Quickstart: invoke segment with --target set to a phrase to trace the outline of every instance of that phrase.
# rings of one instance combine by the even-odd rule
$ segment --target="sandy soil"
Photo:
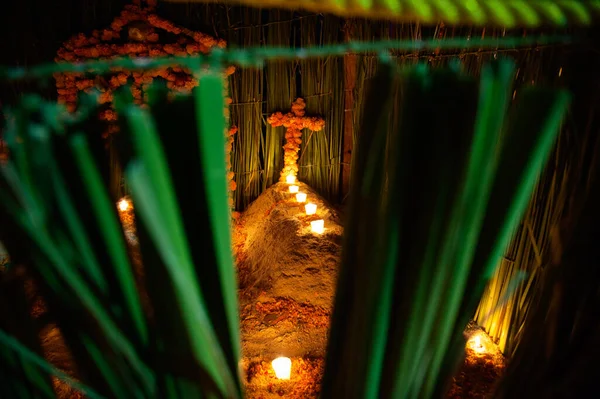
[[[285,183],[279,183],[266,191],[242,214],[234,226],[233,241],[240,284],[240,303],[243,358],[242,365],[247,397],[251,399],[289,398],[308,399],[318,397],[323,370],[329,322],[341,247],[342,230],[339,214],[307,186],[301,183],[300,191],[308,193],[309,202],[318,203],[318,217],[306,217]],[[453,380],[447,398],[487,398],[504,368],[504,357],[483,331],[471,324],[465,332],[467,343],[464,362]],[[276,379],[270,361],[279,356],[292,357],[292,372],[290,381]],[[310,233],[310,220],[323,217],[327,231],[323,236]],[[477,335],[486,348],[474,347],[470,339]]]
[[[271,359],[280,356],[322,358],[325,353],[328,328],[337,275],[337,267],[340,255],[342,230],[338,213],[306,185],[299,183],[301,192],[307,193],[309,202],[317,204],[317,215],[305,216],[304,205],[297,203],[294,195],[289,193],[287,183],[278,183],[264,192],[239,218],[234,229],[233,240],[238,267],[238,276],[240,283],[240,304],[242,335],[242,348],[245,357],[252,360]],[[310,221],[322,218],[325,222],[325,233],[319,234],[311,232]]]

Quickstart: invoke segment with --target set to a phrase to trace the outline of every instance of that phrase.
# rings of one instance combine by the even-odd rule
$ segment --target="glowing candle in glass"
[[[305,205],[305,209],[306,215],[312,215],[316,214],[317,209],[317,205],[313,203],[308,203]]]
[[[129,208],[129,202],[124,198],[119,201],[118,206],[119,210],[120,210],[123,212],[127,211]]]
[[[296,176],[295,176],[291,174],[286,176],[286,183],[290,184],[294,184],[296,181]]]
[[[298,193],[299,189],[299,186],[295,185],[291,185],[290,187],[289,185],[289,192],[292,193]]]
[[[320,220],[311,221],[311,227],[312,231],[318,234],[322,234],[324,231],[324,220],[322,219],[318,219]]]
[[[286,380],[290,379],[291,369],[291,359],[286,357],[280,357],[272,360],[272,365],[275,372],[277,378]]]
[[[301,203],[305,202],[307,198],[307,194],[305,193],[297,193],[296,196],[296,200]]]

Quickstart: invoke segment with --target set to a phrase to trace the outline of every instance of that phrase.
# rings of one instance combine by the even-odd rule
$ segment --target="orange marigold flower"
[[[100,118],[107,121],[115,121],[117,120],[117,116],[115,111],[110,109],[109,110],[105,110],[100,113]]]
[[[76,85],[77,89],[81,91],[89,88],[94,86],[94,81],[91,79],[83,79],[85,80],[81,80],[77,81]]]
[[[176,81],[177,77],[176,73],[170,72],[166,75],[165,79],[171,82],[172,82]]]
[[[233,66],[229,66],[225,69],[224,74],[225,72],[225,76],[229,76],[235,73],[236,68]]]
[[[149,51],[149,55],[152,57],[156,57],[161,56],[166,54],[162,49],[152,48]]]
[[[110,25],[113,30],[117,32],[121,31],[122,27],[126,24],[124,22],[117,18]]]
[[[75,94],[77,93],[77,89],[75,88],[65,88],[63,89],[58,89],[57,91],[59,95],[66,95]]]
[[[191,55],[193,55],[199,53],[201,50],[201,48],[199,44],[197,43],[188,43],[190,44],[186,44],[185,49],[186,47],[186,52]]]
[[[167,44],[165,45],[164,46],[164,50],[167,54],[171,54],[172,55],[176,54],[182,50],[181,46],[180,46],[176,44]]]
[[[131,91],[134,98],[135,99],[137,99],[141,98],[142,93],[140,88],[134,85],[131,86]]]
[[[75,48],[84,46],[88,44],[88,40],[84,34],[80,33],[75,36],[69,41],[72,47]]]
[[[112,92],[109,91],[101,93],[98,100],[100,104],[110,103],[113,99],[113,95]]]

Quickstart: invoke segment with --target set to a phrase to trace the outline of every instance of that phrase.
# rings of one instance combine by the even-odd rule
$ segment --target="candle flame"
[[[118,207],[120,211],[124,212],[128,210],[130,205],[129,206],[129,201],[128,201],[124,198],[120,200],[118,204]]]
[[[296,196],[296,200],[301,203],[306,201],[307,197],[307,194],[305,193],[297,193]]]
[[[290,379],[291,371],[291,359],[286,357],[278,357],[272,361],[272,366],[278,379],[282,379],[286,380]]]
[[[483,353],[493,352],[493,347],[494,345],[490,338],[482,331],[477,331],[471,336],[467,342],[467,347],[473,351],[478,354],[485,354]]]
[[[306,215],[311,215],[316,214],[317,209],[317,205],[313,203],[308,203],[305,205],[305,209]]]
[[[324,221],[323,219],[319,219],[311,222],[311,227],[312,231],[318,234],[322,234],[324,231]]]

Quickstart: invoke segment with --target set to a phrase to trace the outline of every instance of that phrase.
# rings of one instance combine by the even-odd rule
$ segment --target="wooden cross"
[[[267,118],[267,122],[274,127],[284,126],[286,130],[285,136],[286,142],[283,147],[284,151],[284,166],[280,175],[280,181],[286,181],[287,176],[297,176],[298,170],[297,160],[301,142],[302,129],[307,128],[313,131],[319,131],[324,128],[325,122],[323,118],[305,116],[305,101],[301,98],[297,98],[292,104],[291,111],[285,114],[278,111]]]

